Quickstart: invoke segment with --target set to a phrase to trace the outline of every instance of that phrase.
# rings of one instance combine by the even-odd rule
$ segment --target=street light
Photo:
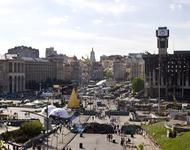
[[[47,114],[46,118],[47,116],[46,120],[47,122],[46,123],[47,137],[47,150],[48,150],[48,136],[49,138],[48,132],[49,128],[49,124],[48,111],[48,107],[49,97],[48,100],[46,107]]]
[[[47,150],[48,150],[48,142],[49,134],[48,136],[49,124],[49,118],[48,114],[49,116],[48,111],[49,99],[49,95],[47,98],[47,99],[46,112],[47,110],[46,115],[47,113],[46,119],[46,123],[47,137]]]
[[[158,69],[159,72],[158,77],[158,112],[160,115],[160,80],[161,76],[160,78],[161,74],[161,64],[160,66],[161,58],[160,54],[159,52],[159,56]]]

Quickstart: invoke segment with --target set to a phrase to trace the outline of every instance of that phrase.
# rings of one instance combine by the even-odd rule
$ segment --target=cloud
[[[10,5],[16,2],[13,0],[1,0],[0,3],[0,7],[2,7]]]
[[[99,24],[103,23],[103,19],[96,19],[92,21],[94,25],[95,24]]]
[[[172,11],[181,10],[184,5],[190,5],[190,0],[171,0],[171,4],[170,2],[169,7]]]
[[[86,39],[86,40],[96,35],[94,34],[96,33],[87,33],[76,30],[64,29],[49,29],[45,30],[41,32],[41,36],[43,36],[47,37],[47,36],[51,38],[59,38],[74,39],[72,40],[77,39]]]
[[[69,17],[69,16],[60,17],[54,16],[55,17],[51,17],[47,19],[46,23],[50,25],[59,25],[64,23],[68,21]]]
[[[12,10],[7,8],[1,8],[0,11],[0,15],[8,15],[12,13]]]
[[[87,9],[92,10],[98,13],[103,14],[108,14],[110,13],[116,15],[127,12],[134,12],[138,10],[138,7],[134,5],[125,3],[120,3],[120,1],[116,0],[117,1],[109,0],[111,1],[107,1],[87,0],[56,0],[52,0],[59,4],[59,5],[68,6],[74,9],[75,10],[85,10]]]
[[[182,8],[182,4],[177,4],[173,3],[169,5],[169,8],[173,11],[177,10],[181,10]]]
[[[188,0],[170,0],[173,2],[171,3],[182,4],[190,4],[190,1]]]
[[[189,31],[190,27],[190,20],[186,21],[176,22],[169,25],[172,27],[177,28],[181,30]]]
[[[53,39],[57,39],[57,41],[67,41],[70,43],[71,43],[70,47],[72,50],[73,44],[72,46],[73,41],[75,41],[75,47],[78,43],[79,48],[82,44],[85,48],[85,45],[89,46],[90,45],[95,45],[103,49],[122,49],[129,48],[133,49],[138,48],[144,48],[150,44],[149,40],[148,39],[148,43],[144,37],[138,37],[135,39],[130,39],[123,37],[119,37],[112,35],[113,36],[107,35],[98,34],[94,32],[88,32],[88,33],[76,30],[60,29],[54,29],[52,30],[45,30],[40,33],[42,35],[40,36],[48,37]]]
[[[82,28],[79,26],[74,26],[74,29],[80,30]]]

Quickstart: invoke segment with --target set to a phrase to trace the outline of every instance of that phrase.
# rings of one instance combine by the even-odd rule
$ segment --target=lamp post
[[[158,68],[159,73],[158,76],[158,112],[160,115],[160,86],[161,82],[160,84],[160,80],[161,76],[160,78],[161,74],[161,72],[160,68],[161,70],[160,66],[160,62],[161,58],[159,53],[159,57]]]
[[[48,136],[49,138],[48,131],[49,122],[48,115],[48,102],[46,107],[47,113],[47,114],[46,118],[47,116],[46,121],[47,121],[46,124],[47,136],[47,150],[48,150]]]
[[[41,93],[41,81],[39,84],[39,89]]]
[[[48,136],[49,124],[49,118],[48,114],[49,116],[48,111],[48,107],[49,101],[49,97],[47,97],[47,102],[46,109],[47,113],[45,114],[47,114],[46,119],[46,123],[47,137],[47,150],[48,150],[48,142],[49,134]]]

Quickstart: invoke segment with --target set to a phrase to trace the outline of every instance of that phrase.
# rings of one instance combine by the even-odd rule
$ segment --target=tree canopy
[[[109,68],[107,68],[103,71],[104,77],[108,78],[112,78],[112,70]]]
[[[133,92],[138,92],[144,89],[144,80],[142,78],[136,77],[132,80],[132,86]]]

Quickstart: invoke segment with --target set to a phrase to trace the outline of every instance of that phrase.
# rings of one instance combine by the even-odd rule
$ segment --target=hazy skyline
[[[190,0],[105,0],[2,0],[0,3],[0,27],[0,53],[3,54],[10,48],[23,45],[39,49],[40,53],[40,56],[45,56],[45,48],[50,47],[54,47],[58,52],[71,56],[76,55],[79,59],[82,55],[84,56],[89,55],[92,47],[94,48],[96,54],[96,58],[103,54],[107,55],[116,54],[126,55],[130,52],[143,52],[148,51],[152,53],[157,53],[155,31],[160,26],[167,26],[170,30],[169,47],[167,52],[172,53],[173,49],[180,50],[186,50],[190,49],[190,12]]]

